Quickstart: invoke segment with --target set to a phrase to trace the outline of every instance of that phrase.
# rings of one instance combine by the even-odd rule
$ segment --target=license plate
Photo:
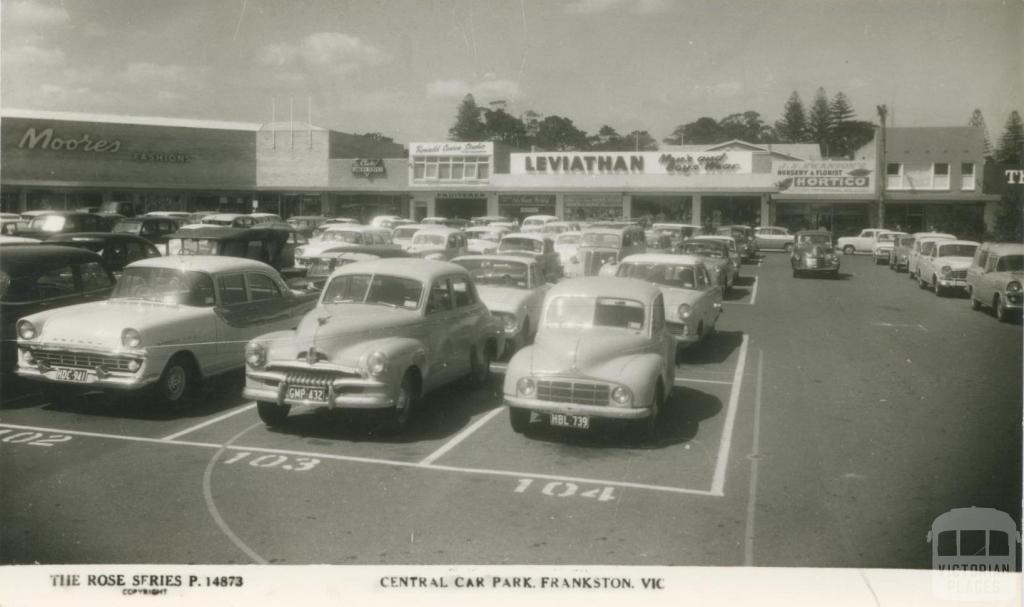
[[[550,425],[553,426],[564,427],[578,429],[589,429],[590,425],[590,418],[586,416],[580,416],[554,413],[550,415]]]
[[[55,379],[59,381],[64,381],[78,383],[88,383],[88,372],[84,369],[62,368],[57,368],[56,371]]]
[[[289,386],[286,395],[287,399],[303,400],[322,403],[326,403],[328,398],[327,389],[325,388],[301,386]]]

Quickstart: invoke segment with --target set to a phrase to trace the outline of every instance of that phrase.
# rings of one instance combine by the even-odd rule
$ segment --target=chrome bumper
[[[273,402],[282,405],[323,405],[332,408],[371,409],[384,409],[394,407],[395,397],[391,385],[376,380],[357,378],[342,378],[331,380],[327,386],[328,398],[326,403],[287,397],[288,385],[285,381],[285,373],[277,371],[256,371],[246,368],[246,384],[242,394],[245,398],[258,401]]]
[[[92,389],[135,390],[151,385],[159,380],[162,369],[157,368],[152,371],[148,359],[140,354],[135,357],[142,362],[137,372],[124,371],[112,371],[101,365],[88,368],[70,365],[60,365],[52,366],[40,361],[31,364],[25,361],[25,350],[19,347],[16,374],[30,380]],[[86,372],[85,381],[76,381],[57,378],[59,367]],[[87,355],[96,353],[83,351],[79,354]],[[66,351],[70,354],[75,351]]]
[[[652,410],[645,408],[583,405],[540,400],[505,394],[503,406],[525,409],[545,414],[558,413],[614,419],[642,419],[650,416]]]

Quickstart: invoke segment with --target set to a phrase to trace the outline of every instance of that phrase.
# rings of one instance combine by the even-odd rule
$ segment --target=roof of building
[[[788,156],[798,160],[822,160],[819,143],[776,143],[766,144],[752,143],[737,139],[729,141],[713,144],[662,145],[658,151],[689,153],[697,153],[711,151],[744,151],[769,152],[778,156]]]
[[[262,126],[258,123],[222,121],[216,120],[106,114],[100,114],[72,112],[32,110],[11,108],[1,108],[0,117],[7,118],[18,118],[83,122],[160,126],[226,130],[249,131],[258,131]]]

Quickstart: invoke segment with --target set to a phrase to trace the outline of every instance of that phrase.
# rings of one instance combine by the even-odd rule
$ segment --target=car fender
[[[425,345],[417,339],[406,337],[385,337],[355,344],[345,349],[344,355],[346,359],[358,360],[358,364],[361,369],[365,369],[365,361],[367,356],[374,352],[381,352],[388,357],[388,367],[383,380],[388,382],[391,386],[397,389],[406,370],[413,366],[418,367],[424,386],[433,369],[428,368]]]
[[[652,378],[665,378],[665,358],[659,354],[653,353],[645,353],[630,357],[619,373],[618,382],[630,388],[634,395],[634,405],[645,405],[651,401],[657,384]],[[671,388],[671,383],[664,387],[663,397]]]
[[[519,378],[530,375],[531,371],[531,363],[535,346],[531,345],[522,348],[516,352],[508,362],[503,382],[503,393],[506,395],[516,395],[516,384]]]

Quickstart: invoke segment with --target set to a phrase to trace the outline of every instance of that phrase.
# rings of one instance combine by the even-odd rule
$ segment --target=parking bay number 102
[[[607,487],[590,489],[580,492],[580,488],[576,483],[564,481],[552,481],[545,484],[540,490],[541,493],[548,496],[565,498],[574,496],[588,498],[593,498],[600,502],[611,501],[615,499],[613,487]],[[513,493],[525,493],[530,488],[535,479],[528,478],[520,479]]]

